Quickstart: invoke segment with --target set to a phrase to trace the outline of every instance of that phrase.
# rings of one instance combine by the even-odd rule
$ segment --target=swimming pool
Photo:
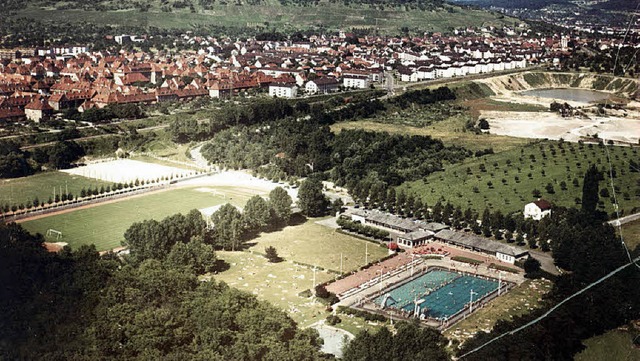
[[[498,282],[444,270],[431,270],[425,274],[398,287],[390,290],[373,300],[376,304],[403,310],[410,313],[414,312],[414,300],[424,300],[420,305],[421,313],[428,317],[435,318],[447,318],[457,313],[464,308],[465,304],[469,302],[471,289],[474,293],[473,299],[477,300],[498,288]]]

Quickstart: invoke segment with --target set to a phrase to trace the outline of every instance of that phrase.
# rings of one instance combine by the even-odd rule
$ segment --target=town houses
[[[395,37],[369,36],[357,37],[353,34],[342,33],[330,36],[312,35],[303,41],[235,40],[228,38],[194,38],[187,35],[178,39],[196,48],[172,53],[165,51],[150,53],[139,51],[91,51],[80,45],[42,49],[2,49],[0,63],[0,120],[10,121],[28,118],[24,108],[35,99],[47,114],[38,120],[46,120],[50,113],[73,109],[82,112],[115,104],[178,102],[202,97],[223,98],[261,94],[287,98],[382,86],[389,76],[401,82],[416,82],[524,68],[533,64],[550,62],[562,52],[566,52],[566,36],[547,38],[516,36],[499,38],[465,31],[463,35],[445,36],[437,33],[422,37]]]

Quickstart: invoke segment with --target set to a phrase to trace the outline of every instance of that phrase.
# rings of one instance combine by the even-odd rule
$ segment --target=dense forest
[[[202,149],[202,153],[211,163],[234,169],[250,168],[272,179],[287,179],[292,176],[300,177],[327,172],[324,176],[340,185],[351,187],[365,178],[391,186],[396,186],[407,180],[416,180],[441,169],[445,164],[458,162],[473,154],[460,147],[445,147],[441,141],[425,136],[408,136],[357,130],[346,130],[334,135],[328,126],[336,122],[354,120],[411,106],[419,107],[455,99],[454,93],[445,86],[432,91],[428,89],[409,92],[390,100],[382,101],[373,97],[376,93],[362,95],[343,105],[335,104],[336,99],[324,104],[309,104],[301,101],[293,105],[282,100],[265,100],[242,109],[232,106],[211,119],[208,123],[198,124],[194,121],[178,120],[170,127],[175,141],[185,141],[212,138]]]

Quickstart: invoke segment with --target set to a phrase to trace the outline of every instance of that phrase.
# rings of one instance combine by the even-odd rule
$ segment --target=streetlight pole
[[[502,295],[501,294],[502,282],[502,273],[500,270],[499,275],[499,281],[498,296]]]
[[[474,289],[471,289],[470,292],[470,301],[469,310],[469,314],[471,314],[473,309],[473,295],[476,294],[477,296],[477,293],[472,290]]]
[[[342,276],[343,272],[343,253],[341,253],[340,256],[340,273]]]
[[[316,283],[316,267],[314,264],[313,271],[313,279],[312,290],[313,295],[316,295],[315,285]]]

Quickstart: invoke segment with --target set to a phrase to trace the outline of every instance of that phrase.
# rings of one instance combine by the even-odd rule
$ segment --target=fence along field
[[[95,244],[98,250],[106,250],[119,247],[126,229],[133,223],[149,219],[160,220],[165,217],[178,213],[186,213],[192,209],[201,209],[229,202],[242,207],[247,199],[256,193],[241,192],[231,187],[215,187],[219,193],[205,192],[196,188],[186,188],[174,189],[105,204],[33,220],[22,222],[22,226],[31,233],[40,233],[44,235],[46,240],[52,242],[67,242],[73,249],[85,244]],[[55,235],[45,236],[49,228],[62,232],[63,236],[59,240]],[[224,197],[228,193],[233,194],[233,197]]]

